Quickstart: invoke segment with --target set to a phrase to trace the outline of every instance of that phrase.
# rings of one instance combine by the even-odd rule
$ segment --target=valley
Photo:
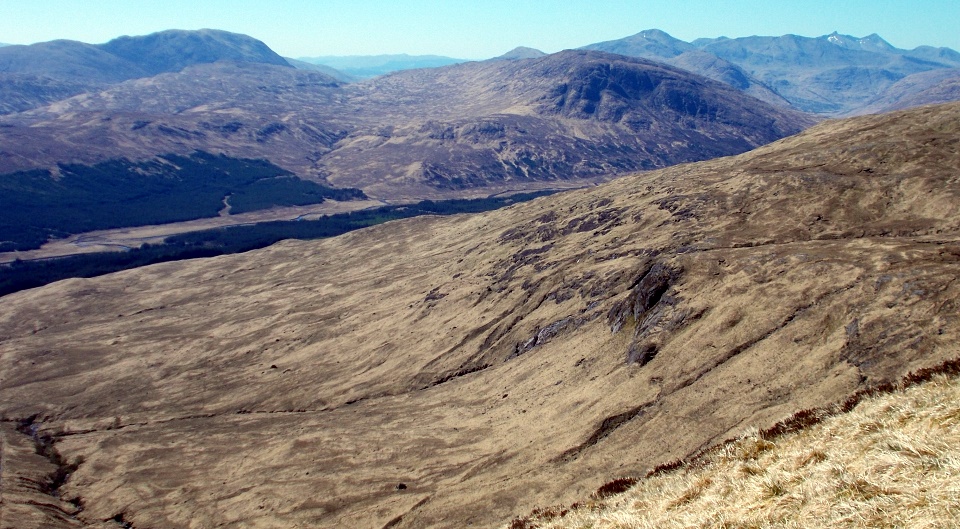
[[[594,188],[553,195],[493,212],[451,217],[423,217],[388,223],[322,241],[288,241],[245,254],[156,265],[91,279],[74,279],[5,297],[0,320],[0,402],[8,427],[25,420],[50,437],[64,462],[81,462],[43,510],[13,495],[14,508],[31,512],[48,527],[112,526],[406,527],[495,526],[540,506],[574,503],[618,475],[639,475],[663,463],[689,456],[753,427],[765,428],[799,410],[836,402],[859,390],[959,357],[956,269],[960,253],[957,173],[960,106],[953,104],[819,124],[807,131],[741,155],[630,175]],[[49,466],[17,458],[37,481]],[[5,458],[18,454],[9,428],[4,434]]]
[[[42,259],[93,252],[114,251],[125,249],[138,248],[144,244],[160,244],[167,238],[174,235],[231,226],[247,225],[265,222],[304,219],[314,219],[322,216],[382,206],[383,202],[371,200],[344,201],[330,201],[308,206],[297,206],[274,208],[245,213],[226,215],[176,223],[111,229],[89,232],[49,241],[36,250],[17,251],[0,253],[0,264],[12,262],[17,259],[25,260]]]
[[[960,91],[960,54],[948,48],[897,49],[881,38],[843,35],[678,39],[658,30],[550,54],[524,46],[488,60],[466,62],[437,56],[314,57],[325,65],[286,59],[253,37],[216,30],[172,30],[95,44],[64,40],[0,48],[0,448],[0,529],[330,527],[412,528],[566,526],[549,514],[558,506],[588,526],[627,500],[599,498],[595,491],[663,483],[626,480],[715,456],[722,445],[773,448],[765,433],[831,406],[935,378],[960,362]],[[792,480],[762,498],[798,497]],[[949,411],[938,410],[939,426],[956,429]],[[827,461],[827,439],[808,441]]]

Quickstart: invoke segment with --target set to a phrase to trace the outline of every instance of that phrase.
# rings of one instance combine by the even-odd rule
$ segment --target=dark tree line
[[[188,233],[168,237],[163,244],[146,245],[128,251],[82,254],[66,257],[14,262],[0,266],[0,296],[74,277],[92,277],[118,271],[162,262],[243,252],[267,246],[284,239],[315,239],[335,236],[354,230],[393,220],[428,214],[439,215],[482,212],[545,195],[550,191],[509,196],[467,200],[425,201],[413,205],[389,206],[327,216],[315,220],[277,221],[221,228]]]
[[[291,173],[264,160],[240,159],[198,151],[188,156],[166,155],[144,162],[133,162],[124,159],[107,161],[96,165],[62,164],[56,177],[46,170],[36,170],[0,175],[0,252],[38,248],[50,238],[98,230],[177,222],[216,216],[223,207],[224,196],[230,196],[231,213],[240,213],[273,207],[316,204],[328,198],[342,201],[367,198],[359,189],[335,189],[298,178]]]

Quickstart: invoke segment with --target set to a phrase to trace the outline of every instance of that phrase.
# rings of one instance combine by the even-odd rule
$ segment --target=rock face
[[[158,265],[93,279],[71,280],[5,297],[0,312],[0,414],[50,436],[61,468],[80,462],[57,490],[60,517],[42,527],[69,527],[111,520],[136,527],[212,526],[437,527],[499,524],[538,505],[570,504],[618,475],[633,475],[722,441],[751,427],[767,427],[801,409],[837,401],[859,389],[960,356],[957,267],[960,262],[960,150],[960,103],[826,123],[743,155],[631,175],[607,184],[480,215],[397,221],[325,241],[284,243],[246,254]],[[4,448],[4,472],[16,468],[42,482],[50,466]],[[9,499],[4,478],[4,509],[40,509],[28,490]]]
[[[785,104],[806,111],[829,115],[860,114],[868,112],[867,105],[898,81],[917,73],[960,67],[960,53],[947,48],[919,47],[913,50],[903,50],[894,47],[875,34],[860,38],[835,33],[814,38],[791,35],[776,37],[759,36],[736,38],[699,39],[689,44],[658,30],[647,30],[630,37],[590,45],[585,48],[659,60],[726,83],[773,104]],[[933,102],[946,102],[954,99],[941,99]]]
[[[801,130],[814,121],[807,116],[767,105],[719,83],[650,61],[597,52],[570,51],[524,61],[492,61],[394,73],[367,82],[344,85],[321,73],[258,63],[222,62],[192,66],[181,71],[131,81],[0,120],[0,140],[6,145],[0,156],[0,172],[53,167],[66,161],[90,164],[117,157],[141,160],[169,153],[188,153],[198,150],[248,158],[264,158],[299,175],[342,187],[360,187],[370,196],[389,199],[458,196],[536,187],[585,185],[621,173],[739,153]]]

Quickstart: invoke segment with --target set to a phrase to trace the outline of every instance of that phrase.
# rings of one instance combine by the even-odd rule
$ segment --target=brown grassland
[[[764,430],[799,411],[839,402],[860,391],[960,357],[960,103],[829,122],[742,155],[635,174],[590,189],[565,192],[485,214],[407,219],[320,241],[287,241],[249,253],[150,266],[90,279],[73,279],[4,297],[0,306],[0,528],[274,528],[317,527],[428,528],[502,525],[536,507],[581,502],[615,476],[641,476],[658,466],[696,455],[754,428]],[[819,488],[845,501],[833,516],[875,516],[891,499],[945,505],[932,495],[956,493],[955,484],[922,494],[872,475],[911,465],[933,478],[956,464],[939,456],[937,436],[879,438],[880,451],[855,464],[812,443],[801,431],[803,465],[763,442],[750,437],[717,456],[732,478],[663,482],[663,502],[687,501],[711,513],[709,499],[742,486],[743,505],[797,503]],[[899,415],[892,408],[857,438],[865,451]],[[773,511],[760,510],[742,520],[777,520]],[[932,407],[932,422],[957,420]]]
[[[790,528],[834,527],[839,528],[958,527],[960,519],[960,362],[951,362],[947,373],[937,373],[919,385],[903,384],[831,408],[810,411],[794,418],[802,427],[782,433],[755,430],[706,453],[679,469],[652,473],[644,479],[621,479],[606,485],[609,489],[621,483],[631,488],[619,494],[604,494],[604,486],[589,500],[569,508],[538,509],[530,516],[513,520],[510,528],[588,529],[700,528],[705,529]]]

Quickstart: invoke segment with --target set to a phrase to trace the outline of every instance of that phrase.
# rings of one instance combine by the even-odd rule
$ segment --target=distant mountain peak
[[[191,30],[179,30],[173,29],[142,36],[121,36],[97,47],[112,54],[132,62],[152,74],[178,71],[190,65],[216,62],[224,60],[290,66],[286,61],[261,41],[246,35],[211,29]]]
[[[860,38],[848,35],[841,34],[835,31],[833,33],[823,36],[828,42],[844,48],[878,52],[889,52],[894,51],[897,49],[886,41],[876,33]]]
[[[654,28],[651,28],[640,32],[635,35],[643,38],[654,39],[664,39],[677,40],[666,32],[662,30]]]
[[[675,57],[687,51],[695,49],[694,45],[675,38],[660,29],[647,29],[626,38],[589,45],[582,48],[651,59],[665,59]]]
[[[894,50],[895,48],[891,44],[881,37],[876,33],[873,33],[869,35],[860,39],[861,45],[867,44],[873,47],[888,50]]]
[[[546,56],[547,54],[540,50],[533,48],[523,46],[519,46],[502,55],[494,59],[507,60],[528,59]]]

